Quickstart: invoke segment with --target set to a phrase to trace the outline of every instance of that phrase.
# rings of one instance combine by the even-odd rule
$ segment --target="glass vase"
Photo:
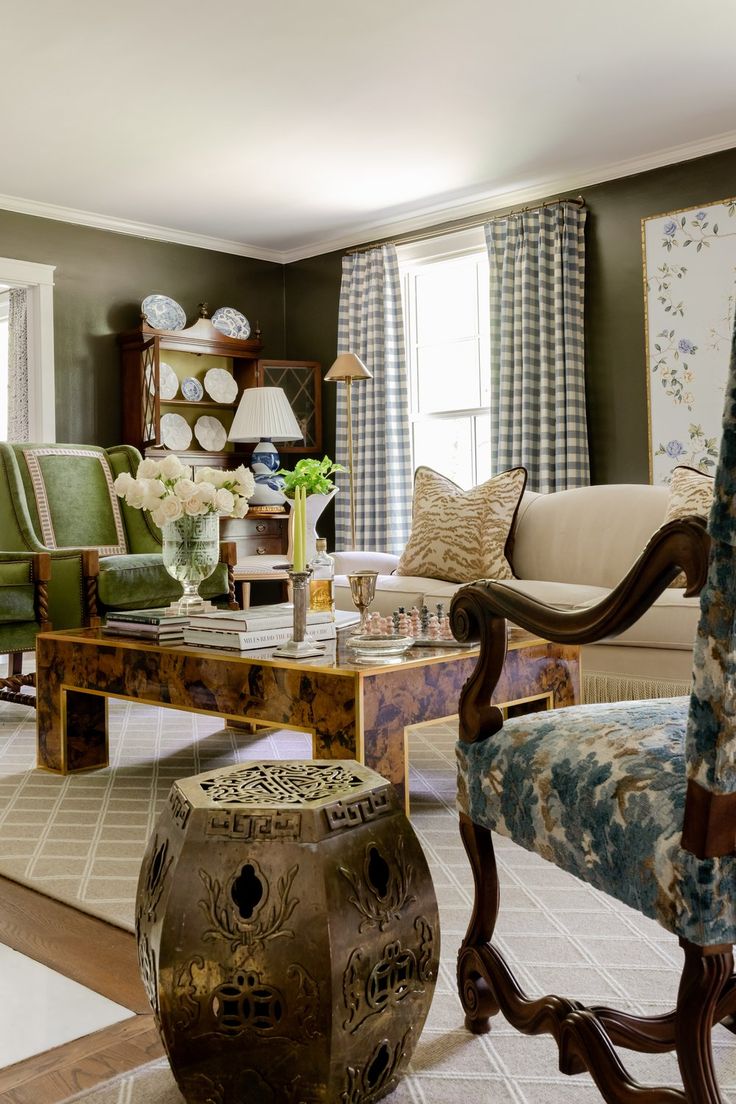
[[[180,614],[190,614],[202,611],[206,603],[199,593],[199,585],[213,573],[219,560],[219,516],[216,512],[204,515],[186,516],[165,524],[162,529],[163,539],[163,562],[168,573],[182,584],[183,594],[178,604]]]

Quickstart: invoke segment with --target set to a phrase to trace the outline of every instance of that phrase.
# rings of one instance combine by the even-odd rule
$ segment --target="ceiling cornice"
[[[510,190],[477,192],[475,196],[459,203],[437,204],[420,209],[410,216],[355,225],[334,238],[320,239],[290,250],[267,249],[246,243],[84,211],[17,197],[0,195],[0,209],[117,233],[284,264],[386,238],[425,229],[442,222],[451,222],[530,202],[572,190],[578,191],[587,187],[736,147],[736,131],[730,131],[705,139],[670,147],[643,156],[611,163],[557,177],[541,178]]]
[[[153,224],[139,223],[134,221],[11,196],[0,195],[0,209],[122,234],[183,245],[278,263],[284,263],[284,253],[278,250],[263,248],[243,242],[219,238]]]
[[[736,147],[736,129],[705,139],[663,149],[640,157],[628,159],[558,177],[542,178],[512,190],[483,192],[461,202],[424,208],[409,217],[401,217],[394,220],[364,224],[329,240],[317,241],[281,254],[283,263],[289,263],[318,255],[412,232],[447,222],[469,218],[572,191],[579,192],[584,188]]]

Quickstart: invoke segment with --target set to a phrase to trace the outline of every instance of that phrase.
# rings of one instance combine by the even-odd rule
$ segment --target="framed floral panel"
[[[642,219],[649,426],[650,479],[654,483],[668,483],[673,468],[681,463],[709,472],[715,469],[720,438],[720,429],[736,300],[736,198]]]

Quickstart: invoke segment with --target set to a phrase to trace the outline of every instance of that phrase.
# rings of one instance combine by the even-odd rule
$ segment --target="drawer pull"
[[[266,524],[264,523],[259,523],[257,524],[256,525],[256,530],[258,533],[262,533],[266,532],[267,528]]]
[[[256,548],[257,555],[262,555],[266,554],[267,550],[265,547],[260,546]]]

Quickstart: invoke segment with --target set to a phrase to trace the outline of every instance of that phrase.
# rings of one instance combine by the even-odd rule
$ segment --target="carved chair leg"
[[[730,945],[702,948],[681,939],[685,960],[678,993],[677,1016],[675,1028],[677,1057],[688,1101],[692,1104],[723,1104],[715,1075],[711,1042],[711,1031],[717,1004],[724,987],[729,984],[733,971],[733,949]]]
[[[13,652],[8,657],[8,675],[15,676],[22,674],[23,656],[23,652]]]
[[[465,1025],[473,1034],[484,1034],[490,1030],[490,1017],[499,1011],[499,1007],[485,979],[478,970],[474,948],[481,948],[491,940],[495,927],[500,901],[498,876],[491,832],[475,824],[465,814],[460,814],[460,833],[473,873],[475,891],[473,911],[468,930],[459,952],[457,972],[459,994],[465,1013]]]

